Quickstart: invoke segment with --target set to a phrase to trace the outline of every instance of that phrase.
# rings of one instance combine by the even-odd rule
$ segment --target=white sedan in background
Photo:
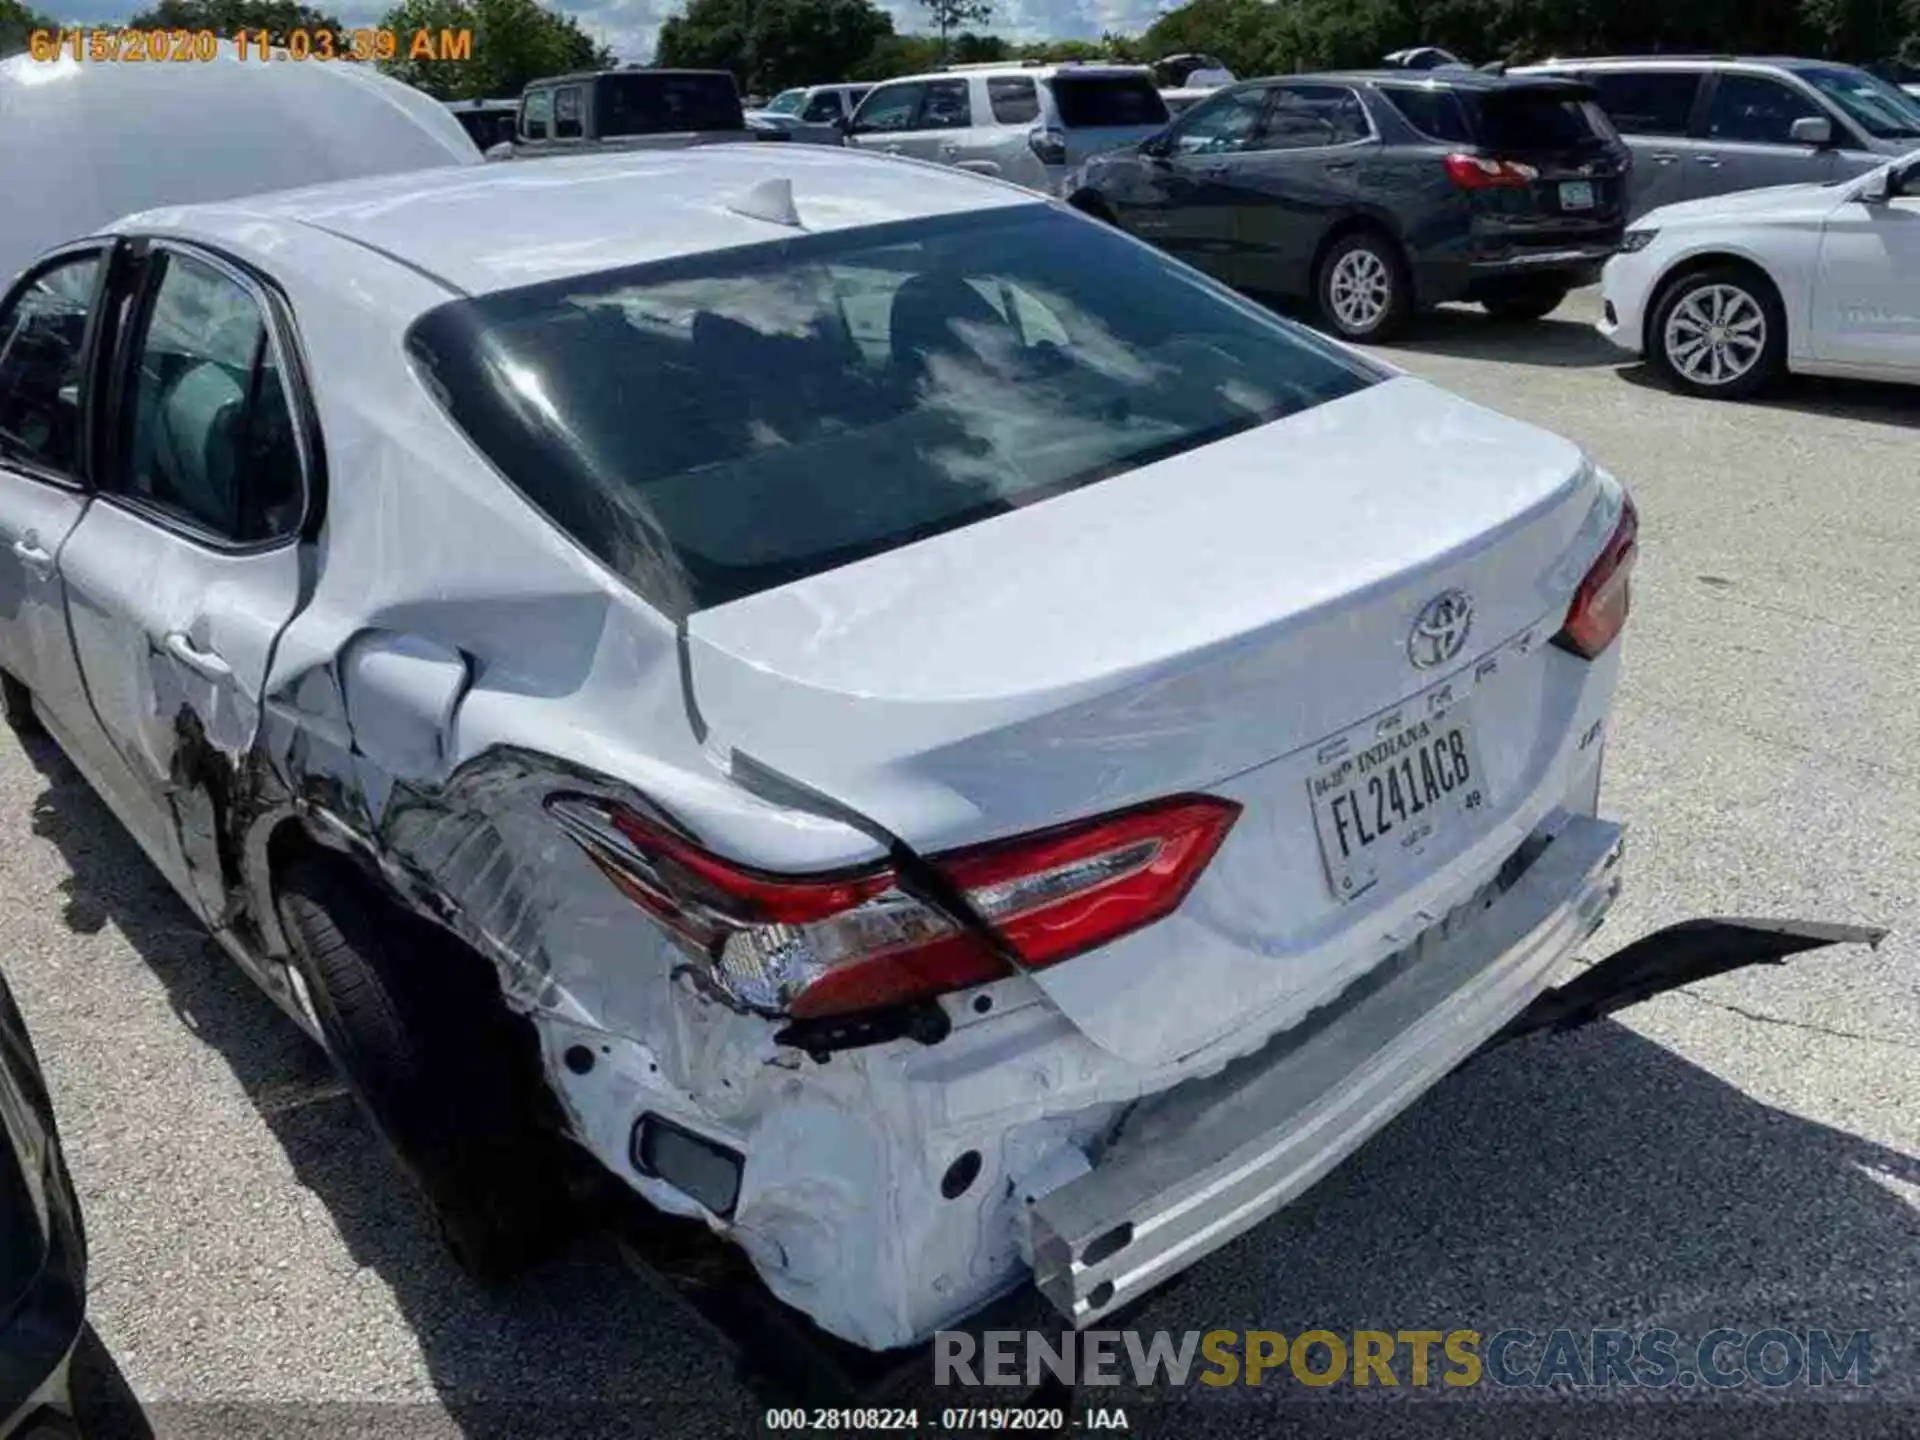
[[[1726,398],[1750,396],[1785,372],[1920,383],[1920,151],[1859,178],[1839,183],[1782,186],[1661,207],[1635,222],[1604,272],[1602,333],[1623,349],[1641,355],[1675,387],[1690,394]]]

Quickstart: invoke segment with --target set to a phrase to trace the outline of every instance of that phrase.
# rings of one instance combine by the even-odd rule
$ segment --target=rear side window
[[[1004,124],[1022,124],[1036,121],[1040,112],[1035,82],[1028,77],[988,78],[987,85],[988,96],[995,121]]]
[[[1455,91],[1437,88],[1383,87],[1381,93],[1409,125],[1426,137],[1446,143],[1474,144],[1475,137],[1466,111]]]
[[[1706,137],[1719,141],[1792,145],[1791,125],[1800,118],[1824,118],[1824,112],[1812,99],[1778,80],[1756,75],[1725,73],[1718,76],[1707,110]]]
[[[1595,148],[1615,136],[1614,129],[1598,105],[1565,90],[1496,90],[1477,97],[1478,127],[1482,144],[1498,150],[1521,153]]]
[[[1273,97],[1265,122],[1267,148],[1321,148],[1349,144],[1370,138],[1371,126],[1360,101],[1353,91],[1345,86],[1287,84],[1271,91]]]
[[[1062,124],[1067,128],[1144,127],[1164,125],[1171,117],[1160,94],[1146,74],[1078,75],[1064,72],[1055,74],[1049,83]]]
[[[98,254],[59,261],[45,269],[23,287],[0,320],[0,462],[22,463],[70,477],[79,465],[82,361],[88,320],[102,264]]]
[[[597,82],[598,134],[609,137],[743,128],[745,123],[735,81],[727,74],[651,72],[623,72],[600,77]]]
[[[157,285],[150,289],[129,388],[114,487],[229,541],[258,542],[293,533],[302,517],[301,463],[292,414],[262,311],[251,293],[223,271],[190,257],[162,252]]]
[[[583,137],[582,108],[582,93],[579,87],[571,86],[554,92],[554,137],[560,139]]]
[[[835,231],[451,302],[420,319],[408,338],[411,355],[452,419],[520,492],[655,606],[674,619],[1087,486],[1359,390],[1376,377],[1363,363],[1143,247],[1045,205],[1021,205],[962,215]]]
[[[1650,71],[1609,71],[1593,73],[1584,77],[1595,89],[1599,102],[1619,132],[1630,135],[1682,137],[1689,133],[1690,121],[1701,79],[1701,73],[1666,70]]]

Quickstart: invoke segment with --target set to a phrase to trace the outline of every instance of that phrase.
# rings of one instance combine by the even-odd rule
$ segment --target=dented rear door
[[[186,247],[156,246],[149,253],[119,341],[99,497],[61,550],[60,564],[78,662],[106,743],[94,766],[127,824],[176,886],[215,924],[224,918],[232,858],[221,855],[237,778],[256,734],[263,683],[278,636],[297,608],[301,585],[300,532],[307,512],[307,443],[289,370],[285,310],[257,279],[223,260]]]

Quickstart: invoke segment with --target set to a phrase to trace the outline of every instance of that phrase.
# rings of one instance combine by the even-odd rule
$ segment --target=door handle
[[[38,543],[36,535],[30,532],[11,544],[12,553],[29,569],[40,574],[50,573],[54,565],[54,556]]]
[[[1704,154],[1696,156],[1696,160],[1701,164],[1710,168],[1719,168],[1722,162],[1718,156]]]
[[[166,637],[166,647],[170,655],[189,669],[209,680],[222,682],[232,676],[231,666],[214,651],[198,649],[185,632],[171,632]]]
[[[901,147],[898,143],[884,146],[884,153],[891,155],[898,155],[902,153]]]
[[[1662,165],[1669,165],[1678,163],[1681,158],[1678,154],[1670,152],[1656,152],[1649,157],[1656,163]]]
[[[1324,170],[1329,173],[1343,173],[1352,171],[1355,167],[1356,162],[1348,160],[1349,161],[1329,161],[1324,164]]]

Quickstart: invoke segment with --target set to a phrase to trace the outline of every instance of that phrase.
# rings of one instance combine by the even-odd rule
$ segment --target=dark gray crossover
[[[1555,77],[1520,79],[1472,71],[1390,71],[1259,79],[1224,88],[1140,146],[1091,159],[1066,193],[1072,202],[1245,291],[1313,299],[1327,328],[1350,339],[1386,339],[1418,307],[1458,300],[1477,301],[1504,318],[1536,318],[1552,311],[1572,288],[1594,281],[1622,235],[1630,153],[1583,82]]]

